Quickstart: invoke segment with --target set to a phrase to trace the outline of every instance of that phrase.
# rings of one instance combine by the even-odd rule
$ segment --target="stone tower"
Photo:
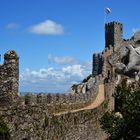
[[[95,54],[97,53],[93,54],[93,62],[92,66],[93,64],[92,75],[94,76],[98,75],[102,73],[103,59],[102,54],[101,53]]]
[[[121,23],[115,22],[109,22],[111,23],[107,23],[105,26],[105,47],[107,47],[111,46],[115,48],[116,48],[120,47],[123,40],[122,38],[124,37],[122,37],[123,33],[123,25]]]
[[[92,69],[93,67],[92,72],[93,77],[94,76],[98,75],[98,65],[99,63],[98,54],[94,53],[93,56],[93,64],[91,65],[93,65]]]
[[[4,64],[2,65],[0,65],[0,106],[8,106],[12,104],[16,99],[18,96],[19,80],[19,58],[15,51],[7,51],[9,52],[5,53],[4,58]]]
[[[102,68],[103,70],[103,65],[104,57],[106,57],[110,55],[112,53],[124,43],[123,36],[123,25],[121,23],[115,22],[112,22],[105,24],[105,49],[106,47],[104,54],[93,54],[93,60],[92,75],[95,76],[101,74]],[[110,77],[109,74],[110,76],[112,72],[110,71],[108,71],[108,77]]]

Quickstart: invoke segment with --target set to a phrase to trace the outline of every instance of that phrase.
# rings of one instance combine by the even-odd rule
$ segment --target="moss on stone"
[[[3,120],[4,119],[0,118],[0,136],[5,136],[6,140],[8,140],[10,136],[9,129],[7,125]]]

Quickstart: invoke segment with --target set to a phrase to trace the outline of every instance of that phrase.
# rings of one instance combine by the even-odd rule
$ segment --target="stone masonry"
[[[0,106],[7,106],[12,105],[14,101],[15,101],[18,96],[19,80],[19,58],[16,53],[15,51],[8,51],[4,56],[4,64],[2,65],[0,65]]]

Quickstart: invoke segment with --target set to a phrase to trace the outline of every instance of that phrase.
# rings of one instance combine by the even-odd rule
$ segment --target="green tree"
[[[109,134],[110,138],[108,139],[117,140],[139,140],[140,138],[140,86],[135,86],[138,84],[134,84],[130,86],[127,86],[125,79],[116,89],[114,95],[116,102],[116,104],[115,111],[105,113],[100,120],[101,125],[105,132]],[[117,114],[116,112],[117,110]]]
[[[87,79],[86,77],[82,82],[84,83],[88,82],[88,81],[92,76],[92,75],[91,73],[88,77],[87,75]]]

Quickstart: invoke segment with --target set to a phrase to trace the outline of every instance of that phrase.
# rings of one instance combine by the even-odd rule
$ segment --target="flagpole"
[[[103,26],[105,30],[105,26],[107,21],[107,15],[111,13],[111,9],[107,7],[105,7],[104,10],[103,14],[104,12],[104,20],[103,18],[104,22],[103,20],[104,24]]]
[[[106,22],[106,8],[104,8],[104,13],[103,11],[104,15],[104,26]]]
[[[106,8],[102,9],[104,10],[103,13],[103,27],[105,31],[105,27],[106,17]],[[104,43],[105,41],[105,33],[104,35]]]
[[[107,7],[105,8],[104,9],[104,24],[106,24],[107,20],[107,18],[106,20],[107,15],[111,13],[111,9]]]

